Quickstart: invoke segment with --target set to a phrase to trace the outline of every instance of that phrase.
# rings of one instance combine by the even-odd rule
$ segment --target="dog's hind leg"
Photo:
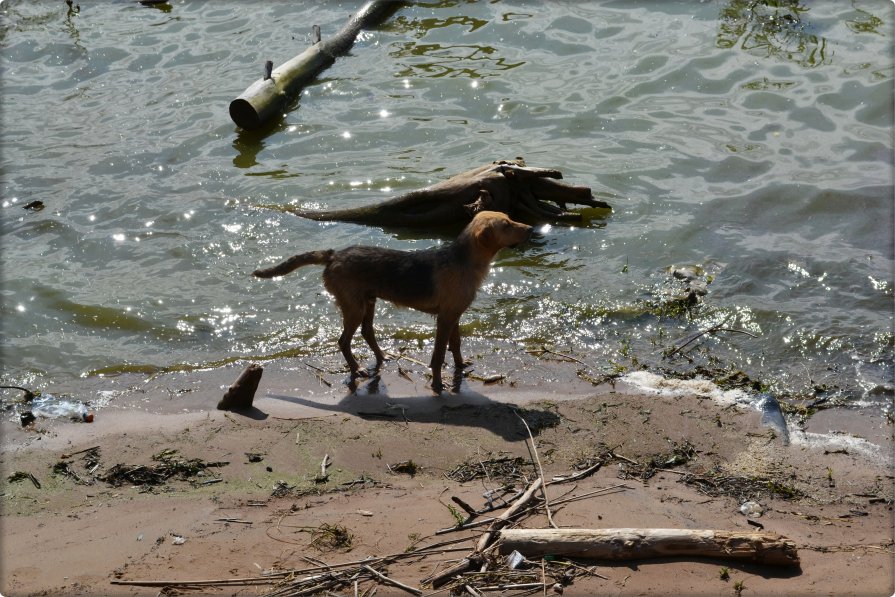
[[[351,350],[351,342],[353,337],[357,330],[361,326],[363,319],[363,311],[343,308],[342,310],[343,318],[343,331],[338,341],[338,345],[347,363],[352,375],[363,375],[358,363],[354,357]]]
[[[375,337],[373,322],[375,312],[376,298],[370,298],[365,303],[365,310],[361,326],[361,332],[364,339],[375,354],[376,362],[376,370],[380,368],[385,360],[385,356],[383,352],[380,348]]]

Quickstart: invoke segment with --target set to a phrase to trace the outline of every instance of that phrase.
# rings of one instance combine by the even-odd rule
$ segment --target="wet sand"
[[[557,526],[714,529],[778,533],[795,542],[802,566],[788,569],[701,558],[579,563],[603,576],[580,576],[565,588],[565,595],[705,594],[784,595],[892,595],[893,589],[891,427],[851,414],[820,413],[808,421],[806,432],[827,434],[834,422],[843,437],[860,435],[882,449],[875,455],[848,446],[832,449],[796,439],[788,446],[761,424],[758,413],[694,395],[665,398],[617,384],[593,385],[576,376],[580,364],[556,358],[537,358],[520,351],[504,350],[473,355],[475,376],[506,375],[491,385],[471,377],[463,381],[462,393],[435,398],[426,387],[425,366],[406,360],[388,363],[379,382],[365,382],[353,396],[345,387],[337,357],[267,363],[252,410],[243,413],[216,411],[215,405],[246,364],[205,371],[92,381],[108,403],[91,424],[38,420],[33,430],[3,422],[2,471],[5,479],[17,470],[34,474],[40,489],[27,479],[3,484],[2,595],[158,595],[161,587],[112,583],[259,577],[269,571],[310,568],[315,560],[333,564],[396,553],[450,539],[470,538],[452,551],[389,564],[388,576],[412,586],[468,553],[483,531],[479,529],[434,535],[456,524],[452,496],[480,509],[484,493],[510,481],[519,487],[536,475],[519,411],[532,429],[546,478],[572,473],[610,451],[613,455],[591,477],[547,488]],[[177,450],[177,457],[228,464],[203,470],[201,475],[153,486],[113,485],[98,479],[118,464],[152,465],[163,450]],[[458,467],[519,458],[525,463],[508,479],[455,480]],[[321,548],[314,533],[326,524],[349,532],[350,545]],[[203,588],[206,593],[252,595],[272,591],[273,584]],[[693,479],[740,479],[716,496]],[[765,510],[761,517],[742,515],[739,503],[750,496]],[[522,520],[522,527],[546,528],[548,521],[542,512]],[[52,471],[62,461],[88,485]],[[564,504],[561,499],[621,485],[612,490]],[[408,594],[401,589],[380,585],[377,595]],[[85,449],[99,446],[97,461],[85,462]],[[331,461],[322,480],[321,463],[327,454]],[[412,460],[414,473],[399,472]],[[350,586],[335,594],[355,594]]]

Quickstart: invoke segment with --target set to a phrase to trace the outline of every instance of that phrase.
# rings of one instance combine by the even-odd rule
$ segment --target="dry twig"
[[[524,418],[520,416],[518,412],[514,411],[517,417],[521,420],[527,431],[531,442],[531,447],[541,480],[545,478],[543,470],[532,433],[527,423]],[[542,482],[541,487],[541,491],[544,501],[545,512],[549,523],[553,528],[558,528],[552,517],[545,485]]]

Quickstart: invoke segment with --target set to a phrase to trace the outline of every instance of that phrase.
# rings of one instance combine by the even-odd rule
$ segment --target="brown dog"
[[[436,316],[435,345],[430,365],[432,370],[432,389],[439,393],[442,389],[441,371],[447,347],[452,352],[457,368],[465,365],[460,350],[459,318],[472,302],[489,269],[491,261],[501,248],[516,246],[532,237],[532,227],[512,220],[504,213],[484,211],[477,214],[455,241],[443,247],[411,252],[365,246],[353,246],[338,251],[322,250],[296,255],[275,266],[254,271],[253,276],[264,278],[282,276],[304,265],[315,264],[326,265],[323,274],[324,286],[334,296],[343,318],[343,332],[337,342],[353,376],[364,375],[351,351],[351,340],[358,328],[375,355],[377,370],[386,358],[376,341],[373,328],[374,309],[377,297]]]

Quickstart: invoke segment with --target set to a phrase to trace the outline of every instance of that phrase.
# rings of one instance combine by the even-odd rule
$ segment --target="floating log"
[[[580,222],[583,218],[581,213],[567,211],[568,204],[575,204],[597,209],[612,209],[608,203],[595,199],[589,187],[571,185],[561,182],[562,174],[559,170],[525,166],[524,158],[518,157],[513,160],[500,160],[474,168],[422,189],[414,190],[378,203],[352,208],[329,210],[310,210],[288,206],[281,209],[308,219],[323,221],[347,221],[373,225],[419,227],[427,227],[469,223],[478,211],[486,210],[503,212],[515,219]]]
[[[321,72],[330,66],[337,57],[348,52],[360,31],[377,25],[402,3],[386,0],[375,0],[367,3],[334,37],[320,41],[319,27],[315,26],[313,35],[316,40],[308,49],[271,71],[266,68],[265,75],[250,86],[238,97],[230,103],[229,112],[234,123],[243,129],[252,130],[259,128],[272,117],[280,112],[289,100],[294,97]]]
[[[252,406],[254,395],[257,390],[263,371],[261,366],[253,363],[248,366],[234,383],[230,386],[222,399],[216,407],[220,410],[245,410]]]
[[[667,557],[706,557],[730,560],[743,560],[755,563],[775,566],[798,567],[800,563],[795,544],[782,536],[770,533],[711,530],[611,528],[607,529],[510,529],[499,531],[499,553],[507,554],[518,551],[528,558],[555,555],[602,560],[631,560]]]

